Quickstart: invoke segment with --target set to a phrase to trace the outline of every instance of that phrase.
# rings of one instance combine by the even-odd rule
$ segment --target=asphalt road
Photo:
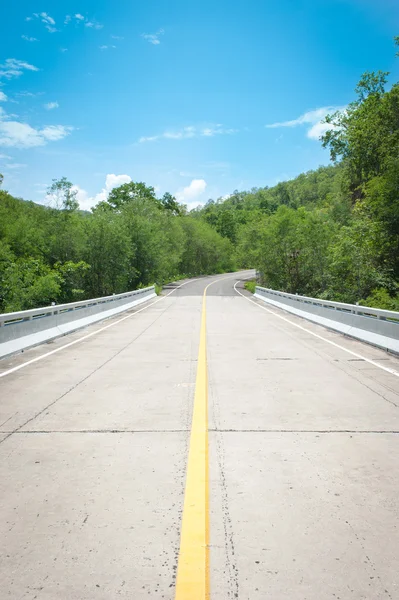
[[[23,600],[94,600],[176,598],[176,574],[181,561],[180,536],[185,513],[186,474],[195,399],[204,290],[207,284],[206,323],[209,459],[209,579],[211,599],[272,600],[396,600],[399,596],[399,480],[399,378],[345,351],[349,350],[399,371],[399,360],[376,349],[275,309],[268,313],[238,285],[239,295],[233,285],[250,274],[244,273],[199,279],[163,290],[170,295],[118,317],[0,362],[0,449],[0,598]],[[51,350],[60,350],[31,363]],[[306,330],[293,326],[299,322]]]

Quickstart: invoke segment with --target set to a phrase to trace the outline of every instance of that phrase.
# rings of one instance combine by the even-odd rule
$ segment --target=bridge
[[[166,287],[161,297],[148,299],[106,319],[0,360],[1,598],[44,600],[176,599],[309,600],[398,598],[399,428],[399,360],[395,355],[290,313],[247,292],[242,282],[252,274],[245,272],[182,281]]]

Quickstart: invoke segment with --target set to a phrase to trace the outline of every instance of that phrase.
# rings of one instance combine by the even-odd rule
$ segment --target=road
[[[184,593],[175,588],[185,566],[203,574],[198,554],[185,555],[184,541],[200,523],[199,535],[209,525],[209,581],[211,600],[322,600],[399,599],[399,481],[399,378],[379,366],[399,370],[399,360],[374,348],[322,328],[253,299],[237,281],[248,278],[248,272],[199,279],[168,287],[163,298],[151,301],[130,312],[0,362],[0,498],[1,504],[0,599],[46,600],[183,599]],[[190,497],[201,484],[202,473],[206,479],[199,503],[200,522],[191,513]],[[208,431],[201,426],[208,401]],[[206,331],[203,351],[199,349],[200,333]],[[195,585],[189,599],[200,598]],[[210,283],[206,295],[206,315],[202,293]],[[209,456],[202,445],[208,436]]]

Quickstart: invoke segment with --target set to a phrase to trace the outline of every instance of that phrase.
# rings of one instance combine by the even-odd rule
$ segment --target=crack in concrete
[[[80,430],[29,430],[4,431],[0,433],[7,434],[52,434],[56,433],[63,434],[71,434],[76,433],[80,434],[93,433],[109,433],[113,434],[130,433],[186,433],[190,431],[190,429],[162,429],[140,430],[112,429],[82,429]]]
[[[66,430],[28,430],[2,431],[0,434],[6,434],[10,435],[15,434],[75,434],[96,434],[100,433],[111,434],[119,434],[160,433],[190,433],[190,428],[183,429],[88,429]],[[346,433],[353,434],[390,434],[395,435],[399,434],[399,430],[360,430],[342,429],[338,430],[284,429],[229,429],[209,428],[207,431],[217,433],[303,433],[326,434],[334,434],[332,433],[342,434]]]

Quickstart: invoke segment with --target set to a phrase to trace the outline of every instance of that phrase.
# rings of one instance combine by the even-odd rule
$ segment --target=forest
[[[155,283],[160,284],[183,277],[226,272],[245,267],[257,269],[262,286],[321,298],[399,310],[399,84],[387,85],[389,72],[365,72],[355,89],[356,97],[344,110],[325,117],[330,129],[321,137],[321,144],[330,151],[331,164],[274,186],[234,192],[226,199],[209,200],[205,205],[189,212],[169,193],[158,199],[153,188],[142,183],[130,182],[112,190],[107,198],[88,212],[80,211],[72,183],[65,178],[53,182],[49,189],[50,205],[44,206],[14,197],[0,189],[0,312],[16,311],[39,306],[113,294]]]

